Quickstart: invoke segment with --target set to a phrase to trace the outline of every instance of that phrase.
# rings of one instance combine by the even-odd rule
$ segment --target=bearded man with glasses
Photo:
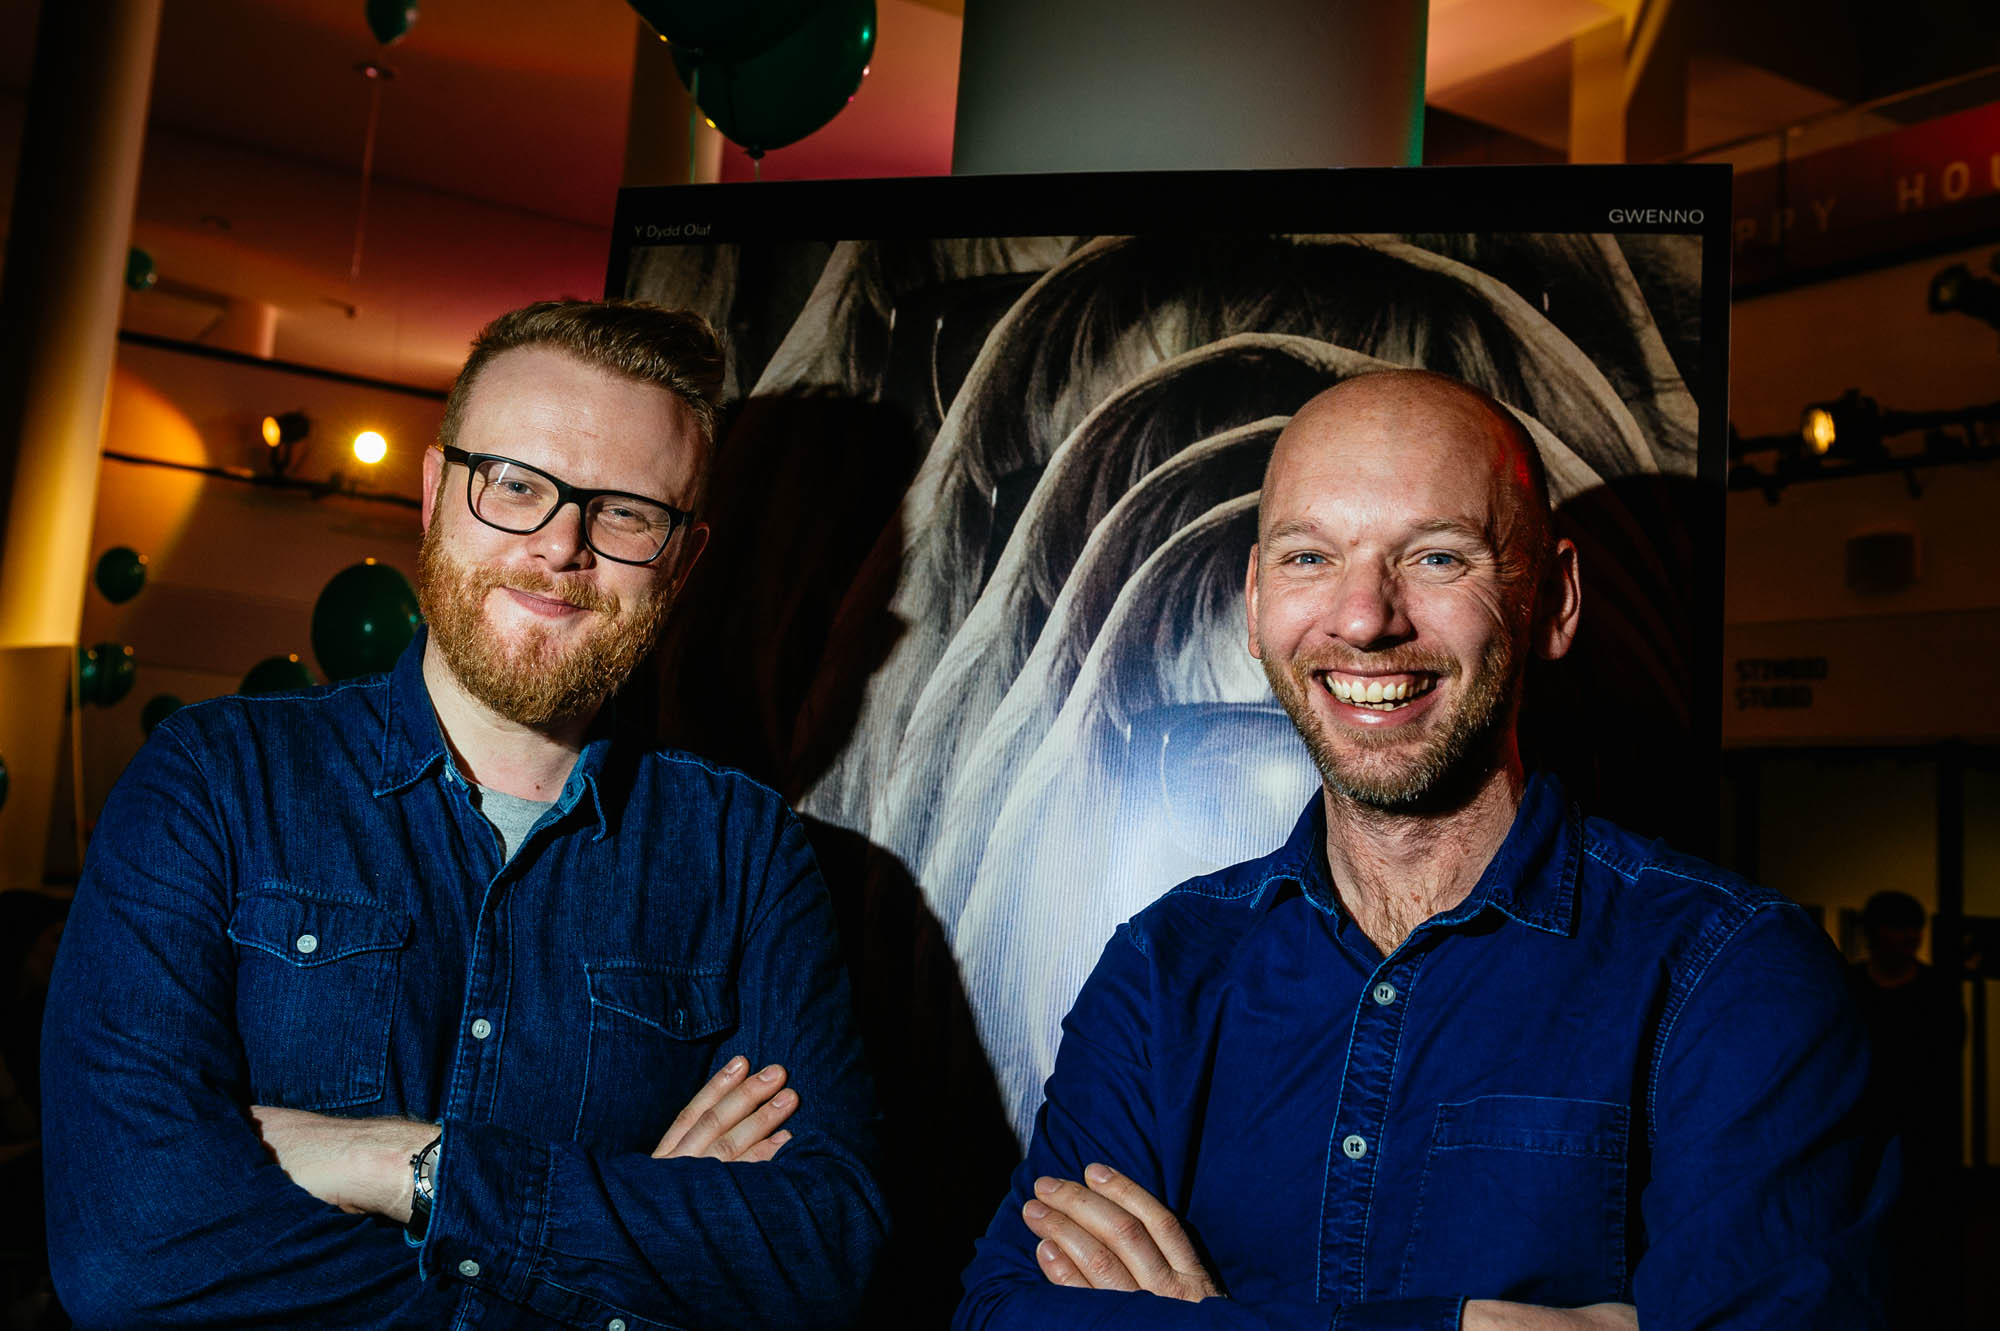
[[[391,674],[285,696],[223,699],[184,709],[159,727],[107,802],[55,971],[44,1052],[50,1247],[60,1297],[78,1325],[472,1326],[835,1325],[851,1319],[883,1234],[883,1205],[872,1174],[874,1118],[824,888],[799,824],[770,789],[685,753],[650,751],[615,723],[610,699],[650,648],[708,536],[699,520],[723,365],[714,334],[698,316],[634,303],[544,302],[501,317],[481,333],[448,399],[438,447],[426,455],[419,592],[427,623]]]

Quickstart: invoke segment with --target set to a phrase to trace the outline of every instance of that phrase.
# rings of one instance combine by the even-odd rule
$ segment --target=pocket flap
[[[725,972],[679,970],[626,962],[585,962],[588,996],[592,1005],[614,1011],[653,1027],[669,1037],[684,1040],[703,1039],[736,1025],[736,1000]]]
[[[411,920],[406,910],[384,904],[339,899],[278,883],[264,883],[239,895],[227,934],[239,945],[256,948],[300,967],[320,966],[359,953],[401,949],[409,936]]]
[[[1630,1107],[1612,1102],[1532,1096],[1498,1095],[1439,1106],[1433,1140],[1435,1149],[1491,1148],[1622,1160],[1626,1152]]]

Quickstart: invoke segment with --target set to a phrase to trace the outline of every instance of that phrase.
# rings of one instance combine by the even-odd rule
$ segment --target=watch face
[[[415,1189],[419,1194],[427,1199],[434,1194],[434,1181],[437,1161],[440,1151],[441,1141],[433,1141],[420,1152],[415,1160]]]

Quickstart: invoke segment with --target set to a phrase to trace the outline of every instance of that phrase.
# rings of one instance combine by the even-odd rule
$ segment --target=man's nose
[[[580,506],[574,502],[562,503],[544,525],[530,536],[530,551],[557,569],[563,569],[585,565],[590,561],[591,555],[584,538],[584,520]]]
[[[1377,564],[1356,561],[1341,573],[1329,611],[1327,627],[1330,634],[1358,650],[1375,650],[1407,639],[1412,633],[1403,605],[1401,584],[1393,572]]]

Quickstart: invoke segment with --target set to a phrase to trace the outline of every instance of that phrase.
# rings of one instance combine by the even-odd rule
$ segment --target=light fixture
[[[266,416],[262,420],[260,429],[263,442],[271,448],[275,449],[302,441],[310,432],[310,420],[303,411],[292,411]]]
[[[1872,460],[1884,456],[1884,422],[1882,410],[1874,400],[1850,388],[1837,400],[1809,405],[1801,416],[1800,436],[1806,452],[1813,456],[1852,460]]]
[[[1929,311],[1939,314],[1957,312],[1969,315],[2000,330],[2000,282],[1974,274],[1966,264],[1958,263],[1946,267],[1933,276],[1929,286],[1927,300]],[[1996,264],[2000,264],[2000,255],[1996,255]]]
[[[352,447],[355,457],[365,464],[373,465],[382,461],[387,451],[387,444],[383,435],[373,430],[364,430],[355,436]]]

